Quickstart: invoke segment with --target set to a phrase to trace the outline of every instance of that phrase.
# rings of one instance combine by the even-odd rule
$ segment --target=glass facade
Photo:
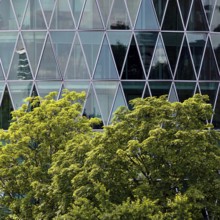
[[[7,129],[10,121],[10,111],[17,109],[22,105],[24,98],[33,94],[43,96],[52,91],[58,91],[58,99],[64,88],[79,91],[86,91],[87,96],[82,114],[91,117],[100,117],[105,125],[109,124],[112,118],[112,113],[120,106],[129,106],[129,100],[138,97],[157,96],[167,94],[170,101],[182,101],[196,93],[209,94],[214,113],[211,122],[220,129],[220,93],[219,89],[220,77],[220,0],[68,0],[0,0],[0,7],[0,127]]]

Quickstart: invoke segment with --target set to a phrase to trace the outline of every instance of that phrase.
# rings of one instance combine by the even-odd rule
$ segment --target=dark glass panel
[[[220,34],[211,34],[211,38],[213,47],[215,53],[216,59],[219,67],[220,69]]]
[[[168,61],[163,44],[162,43],[161,38],[159,38],[158,41],[157,45],[155,49],[154,57],[151,66],[151,71],[150,69],[149,79],[171,79],[172,77],[171,72],[170,70]]]
[[[15,12],[19,25],[20,27],[21,23],[21,22],[23,18],[24,14],[24,10],[26,6],[27,2],[27,0],[22,0],[16,1],[18,0],[12,0],[12,2]],[[2,7],[1,4],[0,7]],[[8,2],[9,4],[9,1]]]
[[[212,122],[216,129],[220,129],[220,94],[218,94],[215,108],[214,113],[213,121]]]
[[[180,102],[182,102],[187,99],[193,96],[194,94],[196,83],[192,82],[176,82],[175,84],[179,99]]]
[[[205,12],[209,22],[211,21],[211,19],[213,11],[214,5],[216,0],[202,0],[202,1],[204,8]]]
[[[91,1],[86,1],[86,3],[82,16],[80,24],[80,29],[103,29],[103,25],[101,19],[101,17],[99,11],[97,7],[96,0],[89,0]]]
[[[41,8],[39,4],[39,1],[28,1],[28,3],[25,14],[22,26],[22,29],[30,30],[35,29],[39,30],[40,29],[46,29],[46,23],[45,23],[43,14],[41,10]]]
[[[176,65],[179,54],[180,49],[182,41],[183,35],[182,33],[170,33],[164,32],[166,33],[162,33],[163,38],[167,54],[171,67],[171,68],[174,73]]]
[[[125,0],[116,0],[118,1],[114,1],[112,9],[109,20],[108,24],[108,28],[111,29],[130,29],[131,26],[127,11],[124,1]]]
[[[220,78],[217,67],[213,52],[212,47],[209,40],[208,41],[206,49],[205,54],[203,61],[201,70],[199,79],[202,80],[219,80]]]
[[[178,0],[179,2],[180,7],[183,19],[185,24],[186,24],[188,16],[190,9],[190,7],[193,1],[191,0]]]
[[[128,9],[129,11],[132,22],[133,26],[134,25],[136,17],[137,17],[137,13],[141,0],[134,0],[136,1],[132,0],[126,0]]]
[[[152,32],[136,32],[136,37],[140,52],[143,63],[145,68],[145,72],[148,73],[149,69],[153,54],[155,46],[157,39],[158,33]]]
[[[114,62],[113,59],[108,42],[106,37],[105,37],[100,53],[96,66],[94,74],[94,79],[118,79],[119,76]]]
[[[171,84],[171,82],[158,81],[156,82],[149,82],[149,86],[151,91],[152,96],[154,96],[158,97],[162,95],[166,95],[168,96],[170,90]]]
[[[201,65],[201,61],[203,54],[206,41],[207,37],[207,35],[205,34],[189,33],[191,34],[187,34],[188,41],[194,63],[196,71],[198,72]]]
[[[201,82],[199,83],[201,92],[204,95],[208,95],[209,97],[210,102],[212,105],[213,107],[215,102],[217,90],[218,88],[218,84],[220,83],[214,82]]]
[[[215,10],[214,8],[214,12],[211,25],[211,31],[220,32],[220,0],[217,0]]]
[[[186,41],[185,39],[182,49],[181,54],[180,56],[178,65],[175,78],[177,80],[196,80],[195,75],[191,59],[188,46]]]
[[[152,95],[150,94],[148,84],[146,83],[144,94],[143,96],[144,98],[149,97]]]
[[[55,9],[54,9],[51,23],[50,28],[53,29],[72,29],[75,27],[73,19],[70,8],[68,2],[68,0],[57,0]]]
[[[84,55],[82,51],[81,45],[79,41],[78,36],[76,35],[69,60],[68,61],[68,62],[65,75],[65,79],[90,79],[89,71],[87,66],[86,63]]]
[[[190,13],[188,24],[188,30],[199,31],[203,31],[208,30],[208,26],[204,11],[203,6],[201,2],[201,0],[194,0],[194,1],[191,12]]]
[[[101,0],[98,0],[98,2],[100,9],[105,25],[106,25],[110,11],[110,9],[112,5],[113,0],[103,0],[105,1]]]
[[[114,31],[110,31],[109,33],[108,31],[108,35],[115,61],[119,74],[121,73],[122,68],[125,57],[125,55],[127,51],[128,46],[131,36],[131,32]]]
[[[159,29],[158,22],[156,16],[156,14],[151,1],[147,0],[149,1],[142,1],[138,16],[135,28],[137,29],[141,29],[146,30],[146,29],[155,30]]]
[[[131,108],[131,105],[129,103],[130,100],[140,97],[142,97],[143,92],[145,84],[145,82],[137,82],[133,81],[135,82],[122,82],[122,85],[124,92],[129,108]]]
[[[137,48],[134,38],[133,36],[129,50],[127,56],[126,61],[122,75],[122,79],[145,79],[145,76],[140,59]]]
[[[159,0],[153,0],[156,12],[157,12],[158,19],[160,23],[161,23],[163,16],[166,4],[167,4],[167,0],[161,0],[163,1]]]
[[[178,8],[176,0],[170,0],[168,3],[167,9],[166,10],[164,19],[162,29],[165,30],[183,30],[183,26],[180,15],[179,8]]]

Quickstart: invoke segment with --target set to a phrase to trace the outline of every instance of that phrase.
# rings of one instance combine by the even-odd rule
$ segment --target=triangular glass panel
[[[25,14],[22,26],[22,29],[29,30],[38,29],[36,30],[46,29],[46,26],[43,14],[40,6],[39,1],[35,0],[37,1],[28,1],[28,3]]]
[[[170,90],[169,97],[169,101],[172,102],[178,102],[178,97],[176,92],[175,87],[176,86],[172,85]]]
[[[104,0],[98,0],[98,3],[102,16],[105,26],[107,23],[107,22],[109,16],[110,10],[111,9],[113,0],[108,0],[102,1]]]
[[[55,0],[51,1],[40,0],[40,2],[42,6],[44,15],[46,19],[47,24],[48,28],[50,23],[52,13],[55,5],[56,0],[55,2]]]
[[[88,81],[65,81],[64,84],[64,88],[69,90],[72,91],[80,92],[84,91],[84,92],[88,93],[89,86],[90,82]]]
[[[205,0],[202,0],[202,1],[206,15],[208,19],[209,23],[210,23],[212,16],[213,11],[215,3],[216,0],[207,0],[209,1]]]
[[[8,82],[8,85],[11,95],[14,108],[15,109],[16,109],[20,108],[23,104],[27,104],[28,103],[24,101],[26,98],[30,96],[32,87],[32,82],[28,81],[23,81],[21,82]]]
[[[171,33],[163,32],[162,34],[166,50],[167,54],[170,64],[171,68],[174,73],[175,70],[177,61],[179,54],[180,49],[183,37],[183,33]]]
[[[122,74],[122,79],[144,79],[146,78],[143,70],[141,62],[138,51],[135,41],[134,36],[131,41],[131,42],[127,56],[124,68]]]
[[[17,33],[11,32],[0,32],[0,59],[2,63],[3,68],[6,75],[7,75],[8,69],[9,69],[9,65],[11,61],[13,52],[15,48],[15,45],[17,37]]]
[[[88,32],[79,32],[80,37],[85,55],[87,60],[88,65],[91,73],[93,73],[94,67],[95,65],[102,40],[103,36],[103,32],[98,32],[100,31],[91,32],[92,31]]]
[[[215,53],[216,58],[218,65],[219,69],[220,67],[220,35],[215,33],[216,34],[211,34],[212,45]]]
[[[12,2],[15,12],[19,25],[20,27],[24,14],[24,9],[26,8],[27,0],[22,0],[18,1],[16,0],[12,0]]]
[[[142,97],[145,84],[145,82],[141,82],[135,81],[133,82],[122,82],[122,86],[124,91],[125,97],[127,101],[129,108],[133,107],[129,104],[129,101],[139,97],[139,98]]]
[[[213,52],[212,47],[209,40],[208,40],[207,44],[203,61],[201,70],[199,79],[202,80],[219,80],[220,78],[216,63]]]
[[[86,63],[84,55],[82,51],[82,48],[78,38],[78,36],[75,37],[77,38],[75,38],[71,53],[68,63],[65,75],[65,79],[90,79],[89,72]]]
[[[27,52],[22,41],[20,35],[17,43],[16,50],[16,51],[14,54],[11,66],[9,72],[8,80],[29,80],[33,78],[32,75],[30,67],[29,62],[27,55]]]
[[[118,74],[116,68],[109,46],[109,45],[107,40],[105,36],[103,43],[100,53],[95,70],[94,75],[94,79],[118,79]]]
[[[79,18],[81,14],[82,10],[85,0],[69,0],[70,6],[71,7],[74,18],[75,18],[76,26],[78,26]]]
[[[61,81],[40,81],[36,82],[36,84],[39,96],[44,97],[50,93],[51,92],[57,92],[57,94],[56,98],[58,98],[59,92],[61,88]]]
[[[112,107],[113,102],[118,84],[117,82],[107,81],[109,82],[93,82],[94,86],[98,100],[98,101],[100,104],[101,111],[103,116],[104,124],[107,124],[110,114]]]
[[[114,57],[115,61],[119,74],[121,73],[122,68],[127,50],[129,42],[130,42],[131,34],[131,32],[114,31],[110,31],[109,33],[108,31],[108,35],[111,47]]]
[[[154,57],[151,66],[150,74],[149,75],[149,79],[172,79],[172,75],[170,69],[169,64],[165,50],[162,42],[161,38],[159,38],[157,44],[156,49],[155,47]]]
[[[33,88],[31,93],[31,97],[35,97],[38,96],[38,93],[35,85],[33,85]]]
[[[36,72],[37,66],[38,65],[43,46],[45,40],[46,32],[36,31],[30,31],[26,32],[22,32],[22,35],[27,52],[29,60],[30,60],[30,64],[34,73],[35,76]]]
[[[0,3],[0,30],[14,30],[18,28],[13,9],[11,5],[11,1],[7,0],[1,0]]]
[[[97,6],[96,0],[89,0],[91,1],[86,1],[86,4],[82,15],[81,20],[79,27],[81,29],[103,29],[103,25],[102,23],[100,14],[98,9]]]
[[[208,26],[205,14],[201,0],[194,0],[193,3],[193,5],[190,14],[188,24],[187,30],[194,31],[203,31],[208,30]]]
[[[178,8],[177,1],[175,0],[170,0],[168,3],[168,5],[165,13],[165,17],[163,23],[162,29],[165,30],[183,30],[183,26],[182,21],[180,15],[179,6]]]
[[[136,37],[140,52],[143,63],[145,68],[145,72],[148,73],[152,58],[155,46],[157,39],[158,33],[154,32],[137,32],[135,33]]]
[[[0,80],[4,80],[5,78],[3,69],[2,64],[0,59]]]
[[[190,8],[193,1],[191,0],[178,0],[180,7],[182,16],[185,24],[187,23],[187,19],[189,14]]]
[[[146,98],[151,96],[149,89],[149,87],[147,83],[146,83],[143,97]]]
[[[158,82],[160,81],[154,82],[150,81],[149,84],[149,85],[151,92],[152,96],[160,97],[162,95],[166,95],[168,96],[170,90],[171,84],[171,82],[165,81],[167,82],[163,81]]]
[[[55,59],[54,52],[52,47],[51,42],[49,37],[47,37],[47,38],[43,52],[40,64],[38,71],[37,78],[38,80],[61,79],[60,75],[58,71],[57,64]]]
[[[205,44],[207,39],[207,35],[205,34],[190,33],[188,34],[187,35],[188,41],[194,63],[196,71],[198,72],[201,65],[201,61],[204,50]]]
[[[73,40],[75,32],[71,31],[52,31],[50,32],[54,50],[55,50],[55,54],[58,61],[59,67],[62,74],[62,75],[64,74],[71,47]]]
[[[214,82],[201,82],[199,83],[201,92],[204,95],[208,95],[209,97],[210,103],[213,107],[215,102],[215,101],[218,88],[218,84],[220,83]]]
[[[121,86],[119,86],[118,89],[114,102],[111,114],[109,118],[109,123],[111,122],[115,112],[119,107],[123,106],[127,106],[126,101],[125,101],[123,92],[121,88]]]
[[[218,32],[220,32],[220,18],[219,20],[220,14],[220,9],[219,11],[220,5],[220,0],[217,0],[213,16],[211,24],[211,31]]]
[[[187,42],[184,39],[184,41],[181,52],[177,69],[175,79],[178,80],[194,80],[196,79],[194,71],[190,54]]]
[[[102,119],[101,112],[99,108],[98,102],[93,89],[91,85],[91,87],[89,91],[88,95],[86,99],[86,103],[84,108],[84,112],[83,115],[89,118],[93,118],[96,117]]]
[[[193,96],[194,94],[196,83],[192,82],[176,82],[175,84],[179,99],[180,102],[182,102],[187,99]]]
[[[3,129],[7,130],[10,124],[12,117],[11,112],[13,111],[13,107],[11,101],[9,93],[7,87],[4,92],[3,98],[1,103],[0,110],[0,127]],[[4,87],[3,83],[1,86],[4,88]]]
[[[109,19],[108,24],[108,28],[111,29],[131,29],[131,25],[130,22],[126,8],[124,0],[115,0],[113,4],[113,5]]]
[[[218,94],[217,97],[216,103],[214,111],[214,115],[213,120],[212,122],[215,128],[216,129],[220,129],[220,94]]]
[[[165,9],[167,2],[167,0],[162,0],[164,1],[158,0],[153,0],[156,12],[158,17],[159,23],[161,23]]]
[[[53,14],[50,27],[52,29],[73,29],[75,25],[74,24],[73,18],[69,4],[68,0],[57,0],[55,8],[53,12]]]
[[[132,0],[124,0],[126,1],[129,12],[133,26],[135,24],[136,16],[137,18],[137,13],[141,0],[134,0],[136,1]]]
[[[0,82],[0,104],[1,102],[2,98],[4,89],[5,89],[5,82]],[[0,106],[1,106],[2,105],[0,105]]]
[[[147,29],[154,30],[158,30],[159,28],[157,19],[155,10],[154,9],[151,1],[147,0],[149,1],[142,1],[139,12],[136,24],[135,29],[141,29],[145,30]]]

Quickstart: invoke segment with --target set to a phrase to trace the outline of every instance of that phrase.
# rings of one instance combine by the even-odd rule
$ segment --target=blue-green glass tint
[[[54,8],[56,0],[40,0],[41,6],[42,6],[44,15],[48,26],[49,26],[49,25],[51,18],[52,12]]]
[[[73,18],[70,7],[68,0],[57,0],[55,9],[53,12],[52,20],[51,23],[50,28],[53,29],[74,29],[75,25],[74,24]]]
[[[148,73],[152,58],[155,46],[157,39],[157,35],[159,34],[155,32],[137,32],[135,33],[136,37],[140,52],[141,56],[145,69],[146,73]]]
[[[64,88],[65,88],[71,91],[81,92],[83,91],[87,93],[88,91],[89,86],[90,82],[88,81],[65,81],[64,84]]]
[[[188,39],[189,45],[193,59],[196,71],[198,72],[201,64],[201,60],[203,55],[205,43],[206,43],[207,35],[205,34],[190,33],[186,35]]]
[[[81,14],[82,10],[85,0],[69,0],[70,6],[72,10],[73,15],[76,23],[76,27],[77,26],[79,19],[79,18]]]
[[[23,20],[24,12],[27,2],[27,0],[22,0],[16,1],[18,0],[12,0],[12,2],[15,12],[19,25],[20,26],[21,24],[22,18]],[[1,8],[1,4],[0,6]],[[9,3],[9,0],[8,1]]]
[[[105,1],[101,0],[99,0],[97,1],[102,15],[103,20],[105,25],[107,24],[108,16],[109,18],[110,8],[111,10],[113,0],[103,0]]]
[[[180,102],[182,102],[187,99],[193,96],[194,94],[196,83],[192,82],[176,82],[175,84],[179,99]]]
[[[146,0],[148,1],[143,0],[145,1],[142,1],[139,12],[136,24],[135,29],[144,29],[157,30],[159,29],[158,24],[158,23],[155,10],[154,9],[151,0]]]
[[[43,14],[40,7],[39,2],[40,1],[37,0],[33,1],[28,1],[28,3],[25,14],[22,26],[22,29],[30,30],[37,29],[35,30],[42,29],[46,29],[46,26]]]
[[[220,5],[220,0],[217,0],[216,5],[215,7],[213,16],[211,24],[211,31],[218,32],[220,32],[220,18],[219,20],[220,16],[220,9],[219,11]]]
[[[154,57],[151,65],[151,69],[149,75],[149,79],[171,79],[172,77],[170,69],[169,64],[165,50],[162,42],[160,37],[159,37],[156,48],[155,47]]]
[[[131,36],[131,32],[114,31],[110,31],[108,32],[108,36],[110,43],[111,47],[114,57],[119,74],[121,72],[125,57],[127,51],[128,45],[130,41]]]
[[[5,78],[2,65],[0,61],[0,80],[4,80]]]
[[[1,0],[0,3],[0,30],[12,30],[17,29],[17,24],[15,18],[14,12],[13,12],[11,4],[9,0]]]
[[[111,29],[130,29],[131,27],[130,21],[128,15],[124,0],[115,0],[113,4],[112,10],[110,16],[108,24],[108,28]]]
[[[82,15],[80,24],[79,28],[82,29],[103,29],[103,24],[101,18],[96,2],[96,0],[89,0],[91,1],[86,1],[86,4]]]
[[[28,102],[25,102],[25,99],[30,96],[32,87],[32,82],[30,81],[12,82],[13,81],[9,82],[8,81],[8,85],[11,95],[14,108],[15,109],[17,109],[21,107],[23,103],[24,104]]]
[[[183,26],[182,21],[180,15],[179,8],[176,0],[169,0],[168,5],[166,10],[164,19],[162,27],[163,30],[183,30]]]
[[[57,65],[51,43],[50,39],[48,36],[45,46],[40,63],[39,69],[38,70],[37,79],[43,80],[56,79],[61,79],[60,75],[58,71]]]
[[[96,66],[94,74],[94,79],[118,79],[118,73],[116,69],[115,63],[112,56],[106,37],[105,37],[100,53]]]
[[[162,95],[166,95],[168,96],[170,90],[171,84],[171,82],[167,82],[163,81],[151,82],[150,80],[149,85],[151,92],[152,96],[154,96],[158,97]]]
[[[202,0],[202,1],[206,14],[207,17],[209,22],[211,21],[213,11],[216,0]]]
[[[101,111],[103,116],[104,124],[107,124],[108,120],[112,107],[113,102],[118,84],[117,82],[113,82],[109,81],[110,82],[93,82],[94,86],[98,100],[98,101],[100,104]]]
[[[30,61],[29,65],[31,65],[34,76],[36,73],[37,65],[38,65],[44,42],[45,40],[46,32],[34,31],[28,31],[27,33],[25,30],[22,34],[26,50],[27,50],[28,57]]]
[[[55,51],[56,58],[58,62],[61,73],[64,74],[68,59],[72,44],[75,32],[71,31],[52,31],[50,32],[52,41],[53,47]]]
[[[15,44],[17,37],[17,33],[15,32],[0,32],[0,59],[2,63],[4,71],[6,74],[6,76],[9,68],[9,65],[12,58],[13,51],[15,48]]]
[[[79,41],[78,36],[76,36],[71,53],[67,68],[65,75],[65,79],[90,79],[89,72],[86,64],[84,54],[83,56],[82,48]]]
[[[44,97],[50,93],[51,92],[57,92],[57,96],[54,98],[57,98],[60,90],[61,88],[61,82],[59,81],[37,81],[36,84],[37,89],[39,94],[39,96]]]
[[[135,24],[136,16],[137,18],[137,13],[141,0],[134,0],[136,1],[132,0],[124,0],[126,1],[130,16],[133,26]]]
[[[97,57],[101,44],[101,43],[103,36],[103,32],[95,31],[97,32],[81,32],[79,33],[82,44],[87,61],[91,73],[93,72],[95,63],[97,59]]]
[[[169,99],[170,102],[178,102],[178,97],[176,92],[175,87],[176,86],[172,85],[170,90]]]
[[[217,62],[218,64],[219,69],[220,67],[220,34],[211,34],[212,45],[214,50]]]

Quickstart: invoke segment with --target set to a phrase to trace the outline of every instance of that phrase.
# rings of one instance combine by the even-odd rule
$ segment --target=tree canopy
[[[113,219],[199,219],[206,217],[218,218],[220,214],[220,150],[219,145],[220,135],[209,122],[212,114],[212,107],[207,102],[209,98],[198,94],[182,103],[178,102],[169,103],[166,96],[157,97],[139,98],[131,101],[132,108],[121,107],[116,111],[111,125],[105,126],[101,132],[92,132],[92,124],[99,123],[99,119],[88,119],[82,115],[82,105],[86,95],[67,91],[61,100],[54,100],[54,92],[44,98],[29,98],[30,105],[25,105],[20,109],[13,112],[13,118],[9,130],[0,132],[2,143],[0,150],[0,189],[1,195],[0,204],[9,214],[6,219],[98,219],[102,220]]]

